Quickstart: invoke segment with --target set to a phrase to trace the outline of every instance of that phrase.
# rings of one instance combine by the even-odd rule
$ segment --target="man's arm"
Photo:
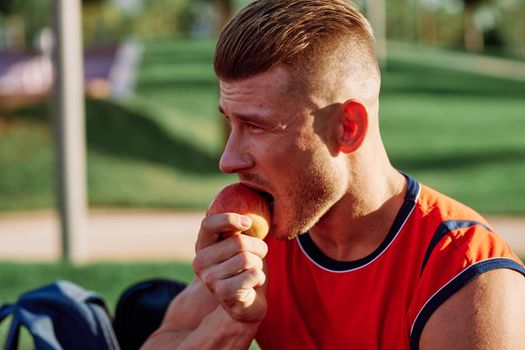
[[[431,316],[423,329],[419,344],[422,350],[445,349],[449,350],[484,349],[525,349],[525,279],[521,273],[507,269],[498,269],[484,273],[458,291],[440,306]]]
[[[219,305],[216,299],[204,285],[197,278],[171,302],[160,328],[153,333],[141,349],[168,349],[247,348],[255,336],[257,325],[246,324],[234,321]]]

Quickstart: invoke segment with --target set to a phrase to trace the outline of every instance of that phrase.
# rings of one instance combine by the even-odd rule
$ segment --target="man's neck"
[[[386,237],[398,212],[402,205],[407,188],[407,182],[405,177],[391,167],[386,174],[364,176],[355,183],[346,195],[332,207],[310,231],[311,238],[320,250],[330,258],[340,261],[354,261],[366,257],[376,249]]]

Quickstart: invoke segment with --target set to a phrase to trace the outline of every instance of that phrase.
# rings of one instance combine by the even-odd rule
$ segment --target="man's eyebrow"
[[[243,121],[248,122],[254,122],[264,124],[269,124],[268,120],[262,116],[261,115],[253,114],[235,114],[234,117]],[[229,117],[224,111],[220,105],[219,106],[219,112],[227,117]]]

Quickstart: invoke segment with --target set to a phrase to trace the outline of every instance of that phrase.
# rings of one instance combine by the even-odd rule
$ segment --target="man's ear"
[[[348,100],[342,105],[340,113],[339,124],[339,129],[337,141],[338,150],[346,154],[354,152],[360,147],[367,133],[368,125],[368,114],[366,108],[359,102],[352,100]]]

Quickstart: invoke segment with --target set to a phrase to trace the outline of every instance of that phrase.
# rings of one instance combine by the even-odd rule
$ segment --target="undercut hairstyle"
[[[372,29],[366,18],[362,15],[354,4],[341,0],[259,0],[252,3],[235,15],[222,31],[217,43],[214,61],[215,72],[219,79],[226,81],[238,80],[250,77],[282,65],[299,77],[310,79],[321,72],[332,71],[332,78],[336,77],[337,65],[349,63],[353,67],[342,67],[356,78],[360,79],[379,75],[374,46],[374,39]]]

